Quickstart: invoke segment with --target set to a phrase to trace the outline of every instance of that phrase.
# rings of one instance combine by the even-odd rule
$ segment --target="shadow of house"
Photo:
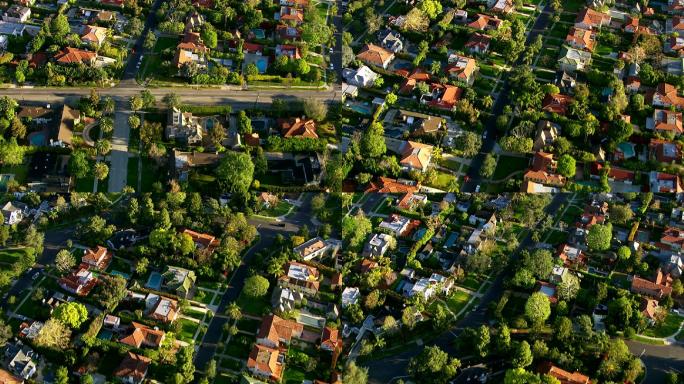
[[[322,167],[320,155],[316,153],[307,154],[271,153],[267,153],[266,156],[268,164],[268,172],[280,178],[280,182],[285,185],[289,185],[293,184],[309,186],[319,184],[321,179]]]
[[[30,190],[38,192],[43,192],[66,193],[69,191],[69,179],[67,167],[70,156],[52,152],[36,152],[31,156],[27,177],[28,182],[27,184]]]

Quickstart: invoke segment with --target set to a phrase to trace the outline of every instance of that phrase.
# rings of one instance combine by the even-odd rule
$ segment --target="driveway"
[[[109,179],[108,192],[121,192],[127,184],[128,164],[129,156],[128,149],[130,130],[128,119],[132,112],[123,109],[124,101],[117,103],[117,111],[114,118],[114,129],[111,141],[111,151],[109,157],[110,161],[109,172]]]

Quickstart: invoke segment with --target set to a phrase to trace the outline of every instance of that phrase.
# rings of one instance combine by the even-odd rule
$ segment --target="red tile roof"
[[[316,131],[316,125],[315,121],[311,119],[303,120],[298,117],[297,118],[283,119],[279,119],[278,123],[283,137],[291,137],[314,138],[318,138]]]
[[[66,47],[64,50],[55,55],[55,59],[58,63],[63,64],[90,63],[97,57],[97,54],[94,52],[87,51],[70,47]]]

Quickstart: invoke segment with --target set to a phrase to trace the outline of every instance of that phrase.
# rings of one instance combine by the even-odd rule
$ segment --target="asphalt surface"
[[[681,344],[675,344],[664,346],[645,344],[636,341],[626,340],[627,345],[633,354],[640,357],[642,361],[646,366],[646,375],[642,383],[651,384],[660,384],[666,382],[666,374],[670,371],[684,372],[684,346]]]
[[[249,249],[243,257],[242,263],[234,272],[229,282],[229,286],[222,298],[217,310],[217,314],[211,319],[206,333],[200,344],[195,359],[195,365],[198,370],[203,370],[207,363],[216,353],[216,347],[218,343],[224,341],[223,335],[223,327],[229,320],[224,314],[225,310],[230,303],[237,300],[244,285],[244,281],[249,275],[250,262],[255,254],[270,247],[278,234],[289,235],[297,232],[301,226],[306,225],[314,232],[316,228],[311,221],[312,215],[310,202],[313,194],[304,194],[302,200],[302,206],[295,210],[281,222],[277,222],[252,218],[248,221],[257,227],[260,237],[258,242]]]
[[[155,15],[156,10],[159,8],[163,0],[156,0],[153,4],[145,21],[143,31],[135,43],[123,73],[122,80],[125,81],[134,82],[137,74],[138,69],[136,66],[140,59],[140,57],[143,53],[144,49],[143,47],[145,38],[147,34],[150,30],[154,30],[157,21]]]
[[[476,327],[490,323],[491,317],[486,313],[490,303],[498,299],[503,291],[503,281],[507,271],[503,271],[494,280],[492,284],[480,299],[478,306],[459,321],[450,329],[444,332],[429,345],[436,345],[453,356],[458,355],[454,347],[454,341],[463,328]],[[376,384],[392,383],[395,378],[407,375],[406,368],[410,359],[420,353],[425,347],[413,344],[411,348],[400,353],[377,360],[366,362],[361,365],[369,368],[369,382]],[[547,214],[554,215],[565,202],[568,196],[567,194],[556,194],[545,210]],[[520,243],[519,248],[510,256],[513,262],[517,259],[521,250],[534,246],[530,233]]]
[[[474,192],[476,188],[482,181],[480,171],[486,155],[493,152],[498,136],[498,131],[496,125],[497,117],[503,114],[504,107],[511,104],[511,87],[507,77],[501,91],[492,108],[492,114],[485,124],[483,142],[480,153],[473,158],[468,173],[469,180],[463,183],[461,190],[464,192]],[[552,15],[550,7],[547,5],[535,21],[527,37],[526,45],[533,43],[537,36],[545,30],[549,23]],[[522,55],[516,64],[518,66],[522,65]]]

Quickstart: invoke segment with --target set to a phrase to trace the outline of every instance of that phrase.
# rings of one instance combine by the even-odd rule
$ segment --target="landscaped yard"
[[[476,291],[478,290],[482,282],[482,280],[473,275],[468,275],[463,281],[456,283],[459,285],[466,288],[471,290]]]
[[[467,293],[462,291],[456,291],[445,300],[449,309],[456,315],[467,303],[471,296]]]
[[[681,323],[684,319],[684,317],[678,315],[674,313],[669,312],[666,317],[664,321],[659,325],[652,328],[646,329],[643,333],[643,335],[654,337],[660,337],[658,338],[667,337],[673,335],[678,329]]]
[[[274,206],[259,212],[260,215],[270,217],[278,217],[284,215],[288,213],[292,207],[292,205],[285,201],[281,200]]]
[[[271,306],[270,302],[264,298],[251,298],[243,294],[241,294],[238,299],[237,302],[238,305],[244,312],[258,316],[263,316],[264,312],[270,310]]]
[[[306,376],[304,372],[299,370],[294,367],[287,367],[284,373],[282,382],[286,384],[300,384],[305,380]]]
[[[521,171],[525,170],[529,164],[529,159],[526,157],[509,156],[504,155],[500,156],[492,178],[494,180],[499,180],[504,178],[514,172]]]
[[[552,229],[545,235],[548,236],[548,237],[545,242],[554,245],[558,245],[566,241],[568,237],[568,233],[563,231],[559,231],[554,229]]]
[[[225,344],[224,353],[230,356],[235,357],[241,359],[246,358],[250,351],[251,341],[246,339],[246,336],[237,334],[239,335],[232,337],[230,342]]]
[[[176,320],[181,324],[179,335],[179,339],[187,342],[192,343],[193,338],[199,326],[199,323],[188,320],[183,318]]]
[[[448,190],[457,182],[457,178],[452,174],[437,170],[435,171],[436,176],[433,181],[428,186],[443,190]]]
[[[23,249],[13,249],[9,250],[5,249],[7,250],[0,250],[0,263],[5,263],[12,264],[18,261],[25,254],[25,250]]]
[[[262,321],[248,318],[243,318],[237,322],[237,326],[240,330],[252,333],[256,333]]]
[[[392,208],[391,203],[392,203],[394,199],[392,198],[385,198],[376,210],[375,212],[379,214],[388,215],[392,212]]]

